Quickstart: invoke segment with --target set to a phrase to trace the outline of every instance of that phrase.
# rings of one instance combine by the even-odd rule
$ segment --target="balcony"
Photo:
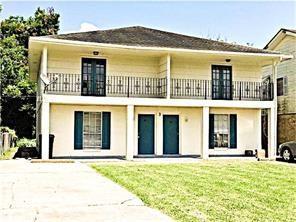
[[[215,85],[212,80],[185,79],[176,79],[172,78],[171,81],[171,98],[181,98],[204,99],[229,100],[239,100],[262,101],[268,101],[273,99],[273,84],[271,83],[256,82],[244,81],[232,81],[232,84],[228,86]]]
[[[101,79],[96,81],[86,80],[81,81],[81,74],[67,74],[47,73],[51,83],[47,88],[45,92],[52,94],[64,94],[88,96],[104,96],[127,97],[143,97],[162,98],[166,97],[166,78],[137,77],[123,76],[117,76],[109,75],[105,77],[107,79]]]
[[[81,74],[66,74],[48,73],[51,84],[46,87],[46,93],[55,94],[71,95],[94,96],[130,97],[157,98],[166,98],[167,94],[167,82],[166,78],[139,77],[129,76],[124,76],[108,75],[103,79],[95,80],[97,81],[85,80],[81,81]],[[266,101],[273,100],[273,84],[269,83],[244,81],[234,81],[228,86],[213,84],[213,81],[209,80],[189,79],[183,79],[171,78],[170,85],[170,97],[176,99],[188,98],[189,99],[203,99],[232,100]]]

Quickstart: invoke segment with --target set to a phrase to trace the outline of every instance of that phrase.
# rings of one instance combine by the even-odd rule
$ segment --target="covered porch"
[[[55,134],[57,137],[54,146],[54,157],[75,158],[92,156],[94,158],[113,157],[118,156],[130,160],[144,156],[149,157],[194,157],[206,159],[219,156],[224,157],[228,156],[239,157],[244,156],[245,150],[252,149],[261,149],[261,109],[265,108],[269,110],[269,142],[268,157],[271,159],[275,158],[276,144],[274,134],[275,128],[273,106],[273,102],[249,102],[242,104],[237,101],[227,101],[221,104],[208,102],[209,103],[199,104],[191,100],[186,100],[182,102],[176,99],[166,100],[161,104],[153,99],[143,99],[133,101],[133,104],[125,105],[126,101],[111,99],[107,101],[100,98],[96,101],[89,102],[76,96],[69,100],[65,100],[63,96],[60,97],[48,95],[42,105],[42,120],[41,131],[42,135]],[[98,150],[94,151],[86,150],[74,150],[74,111],[111,112],[111,145],[109,150]],[[236,147],[230,147],[230,144],[222,145],[226,147],[211,147],[211,124],[210,115],[225,115],[229,119],[231,114],[237,116],[237,131],[236,133],[237,143]],[[149,121],[153,125],[150,129],[152,133],[148,135],[148,141],[153,143],[147,145],[152,147],[152,152],[145,150],[140,151],[141,125]],[[43,136],[41,141],[42,145],[42,159],[48,159],[48,136]],[[177,144],[176,151],[171,151],[172,145]],[[164,127],[169,122],[175,123],[176,125]],[[170,133],[175,133],[175,136],[170,136]],[[169,149],[164,147],[169,143]],[[142,145],[147,146],[145,140]],[[230,143],[230,130],[228,135]],[[218,145],[222,141],[216,141]]]

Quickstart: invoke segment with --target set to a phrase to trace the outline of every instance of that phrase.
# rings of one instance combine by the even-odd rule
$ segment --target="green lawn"
[[[230,161],[201,161],[197,163],[179,164],[106,164],[92,165],[98,172],[102,174],[125,187],[143,200],[147,205],[160,210],[178,221],[239,221],[243,222],[250,221],[296,221],[296,167],[293,163],[289,165],[284,163],[268,162]]]

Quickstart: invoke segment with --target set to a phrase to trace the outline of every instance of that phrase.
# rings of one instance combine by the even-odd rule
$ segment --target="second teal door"
[[[163,118],[163,154],[179,154],[179,116],[177,115],[164,115]]]
[[[139,155],[148,154],[154,154],[154,115],[150,114],[140,114],[138,117],[138,153]]]

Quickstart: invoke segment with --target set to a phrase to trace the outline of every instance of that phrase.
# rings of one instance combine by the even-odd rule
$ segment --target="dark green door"
[[[177,115],[164,115],[163,118],[163,154],[179,154],[179,116]]]
[[[231,66],[213,65],[212,66],[212,99],[225,100],[231,100],[232,98],[232,68]]]
[[[105,96],[106,94],[106,60],[104,59],[97,59],[83,58],[82,61],[82,95],[93,96]]]
[[[138,153],[139,155],[146,154],[154,154],[154,115],[148,114],[140,114],[138,117]]]

